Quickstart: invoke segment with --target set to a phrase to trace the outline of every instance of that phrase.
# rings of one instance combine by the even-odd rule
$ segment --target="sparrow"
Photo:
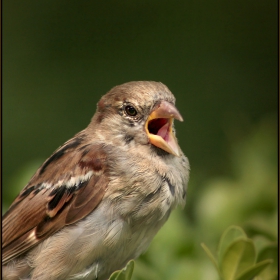
[[[44,162],[17,197],[2,218],[2,259],[3,279],[30,279],[34,280],[89,279],[105,280],[116,270],[123,268],[129,260],[136,258],[147,249],[154,236],[167,220],[172,210],[178,205],[184,206],[189,175],[189,163],[179,146],[175,135],[174,120],[184,121],[175,105],[175,97],[163,83],[150,81],[133,81],[114,87],[99,100],[96,112],[87,127],[62,145]]]

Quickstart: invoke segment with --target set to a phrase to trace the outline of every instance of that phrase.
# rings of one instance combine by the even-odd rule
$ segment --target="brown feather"
[[[93,211],[91,210],[95,208],[97,208],[96,207],[102,199],[107,188],[109,181],[107,176],[101,176],[99,180],[96,183],[93,189],[93,186],[89,184],[81,195],[82,196],[76,196],[75,199],[71,205],[71,207],[67,214],[66,220],[66,224],[71,224],[83,218]]]
[[[4,264],[20,255],[19,251],[20,252],[24,252],[31,248],[36,244],[38,243],[38,241],[34,233],[34,229],[33,229],[20,236],[19,238],[15,239],[5,247],[4,248],[2,254],[2,260],[3,264]]]
[[[106,169],[105,163],[106,155],[104,151],[100,145],[91,146],[89,145],[84,145],[84,139],[79,132],[75,137],[68,141],[53,154],[38,170],[28,184],[19,195],[3,217],[2,228],[2,236],[3,264],[27,251],[48,237],[62,228],[85,217],[94,210],[102,199],[107,188],[108,180],[105,173]],[[91,172],[91,177],[84,180],[71,186],[67,185],[70,179],[88,174],[86,173]],[[91,152],[77,153],[77,148],[82,145],[81,149],[88,149]]]

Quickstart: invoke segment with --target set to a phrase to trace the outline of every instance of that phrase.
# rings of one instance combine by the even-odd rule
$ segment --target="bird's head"
[[[176,156],[180,156],[180,149],[177,142],[173,123],[174,119],[181,121],[184,120],[175,106],[175,98],[168,88],[164,84],[157,82],[140,81],[126,83],[115,87],[102,97],[97,106],[97,111],[92,120],[89,126],[93,129],[99,125],[103,132],[107,129],[108,133],[108,139],[101,140],[114,141],[119,145],[130,145],[135,144],[150,145],[152,149],[160,149],[168,153]]]

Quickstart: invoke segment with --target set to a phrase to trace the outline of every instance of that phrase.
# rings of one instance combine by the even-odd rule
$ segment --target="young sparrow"
[[[115,87],[102,97],[98,103],[96,112],[87,128],[77,134],[54,152],[42,165],[17,197],[3,217],[2,232],[3,266],[3,279],[36,279],[41,280],[60,279],[107,279],[112,272],[125,266],[128,261],[138,257],[149,245],[152,239],[168,218],[171,211],[178,205],[184,205],[189,174],[189,163],[178,145],[173,124],[174,119],[183,120],[175,105],[175,98],[164,83],[141,81],[127,83]]]

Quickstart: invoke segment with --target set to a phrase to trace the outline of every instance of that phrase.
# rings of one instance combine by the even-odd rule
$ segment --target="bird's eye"
[[[137,111],[133,106],[129,105],[125,106],[125,111],[127,115],[132,116],[136,116],[137,115]]]

